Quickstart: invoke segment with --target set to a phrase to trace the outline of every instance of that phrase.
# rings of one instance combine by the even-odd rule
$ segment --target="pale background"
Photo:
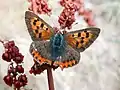
[[[60,68],[53,72],[55,85],[56,90],[120,90],[120,34],[120,29],[119,31],[120,25],[120,0],[85,0],[85,4],[86,8],[90,8],[94,11],[95,19],[97,26],[101,28],[101,32],[98,38],[85,52],[81,53],[81,62],[77,65],[71,68],[65,69],[62,72]],[[27,9],[28,8],[28,4],[27,0],[0,0],[0,39],[5,40],[14,40],[16,44],[20,49],[20,52],[25,56],[24,61],[25,72],[28,76],[29,82],[27,87],[30,89],[37,90],[48,90],[47,78],[46,71],[40,75],[36,76],[32,75],[29,74],[29,70],[30,68],[33,64],[32,57],[29,52],[29,46],[32,41],[27,31],[27,30],[24,19],[24,13]],[[49,23],[50,23],[51,26],[58,26],[57,21],[57,17],[62,9],[58,6],[57,1],[59,0],[49,0],[49,4],[53,9],[53,14],[50,18],[47,16],[43,16],[44,20]],[[1,61],[1,56],[4,50],[2,44],[0,44],[0,90],[12,90],[4,83],[2,78],[7,74],[7,69],[8,63],[7,63],[2,60]],[[76,20],[81,22],[80,23],[80,24],[72,27],[77,29],[86,27],[86,23],[80,18]]]

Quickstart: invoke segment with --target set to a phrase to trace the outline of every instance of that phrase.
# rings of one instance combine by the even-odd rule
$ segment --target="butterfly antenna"
[[[77,25],[78,23],[77,21],[74,25],[73,23],[73,26]]]
[[[49,16],[52,18],[50,18],[51,20],[52,25],[53,23],[53,27],[57,27],[59,30],[60,28],[59,24],[58,26],[58,21],[55,21],[59,19],[57,18],[53,15]]]

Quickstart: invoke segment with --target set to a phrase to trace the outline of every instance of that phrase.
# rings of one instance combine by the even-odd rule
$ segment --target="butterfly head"
[[[56,27],[54,27],[54,32],[55,32],[53,37],[52,38],[53,43],[52,41],[53,46],[58,47],[62,46],[62,45],[64,41],[63,38],[64,40],[64,38],[60,30]]]
[[[55,34],[60,32],[59,28],[55,27],[53,27],[54,32]]]
[[[62,39],[64,39],[63,35],[59,32],[55,34],[53,40],[53,45],[56,47],[61,47],[63,44],[64,40]]]

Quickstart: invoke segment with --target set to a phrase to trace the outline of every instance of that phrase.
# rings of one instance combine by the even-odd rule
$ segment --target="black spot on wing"
[[[36,22],[33,22],[33,25],[36,25]]]
[[[48,30],[48,28],[45,29]]]
[[[78,37],[82,36],[81,35],[81,33],[78,33]]]
[[[39,26],[37,26],[37,29],[39,29]]]
[[[72,34],[72,37],[74,37],[74,34]]]
[[[81,39],[80,43],[84,43],[83,39],[82,41]]]
[[[36,33],[38,33],[38,30],[35,30]]]
[[[68,66],[69,67],[70,67],[69,63]]]
[[[82,41],[84,38],[85,37],[81,37]]]
[[[42,34],[43,33],[39,33],[39,38],[41,38]]]
[[[35,59],[38,59],[38,56],[36,56]]]
[[[37,20],[38,21],[39,21],[38,17]]]
[[[77,40],[76,45],[77,48],[79,44],[79,43]]]
[[[89,33],[87,31],[86,33],[86,38],[88,38],[89,37]]]
[[[44,24],[42,22],[40,27],[43,28],[44,26]]]
[[[34,20],[34,22],[37,22],[37,20]]]

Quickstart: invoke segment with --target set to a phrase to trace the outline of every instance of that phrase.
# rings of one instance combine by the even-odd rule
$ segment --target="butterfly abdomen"
[[[56,34],[51,38],[50,42],[51,44],[50,43],[51,49],[51,57],[52,59],[56,59],[64,54],[65,50],[65,45],[64,36],[63,38],[62,34],[58,34],[60,33]]]

